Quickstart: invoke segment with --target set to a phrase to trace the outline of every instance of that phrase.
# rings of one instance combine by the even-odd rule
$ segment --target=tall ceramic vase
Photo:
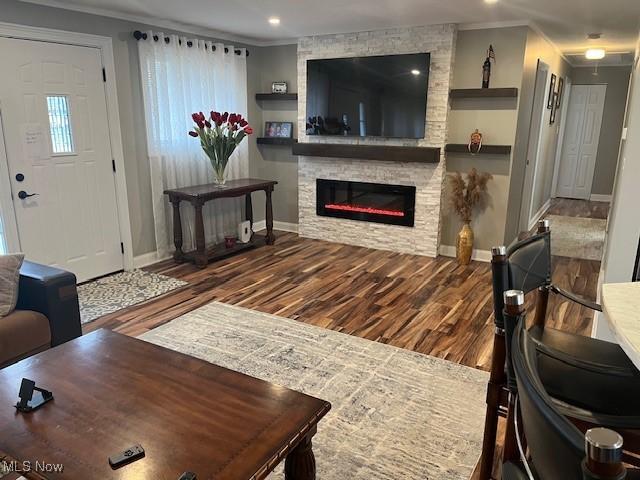
[[[472,255],[474,239],[474,233],[469,224],[465,223],[457,235],[456,248],[456,255],[459,265],[467,265],[470,263]]]

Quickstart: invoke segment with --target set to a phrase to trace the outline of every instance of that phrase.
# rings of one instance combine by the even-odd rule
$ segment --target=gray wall
[[[291,155],[291,146],[256,145],[256,137],[264,135],[264,122],[269,121],[285,121],[294,123],[293,137],[297,138],[297,101],[265,101],[259,102],[255,100],[255,93],[269,93],[273,81],[286,81],[288,85],[288,92],[297,93],[297,44],[271,47],[251,48],[256,51],[255,73],[249,75],[249,112],[257,134],[250,138],[250,174],[254,177],[276,180],[279,182],[274,191],[273,200],[274,221],[298,224],[298,157]],[[264,203],[263,196],[255,194],[254,199],[254,219],[259,220],[264,219]]]
[[[155,28],[147,25],[105,17],[27,3],[14,0],[1,0],[0,21],[112,37],[124,154],[126,180],[132,231],[134,255],[155,251],[155,241],[151,197],[150,179],[143,112],[142,92],[139,78],[139,67],[136,41],[132,36],[133,30],[142,30]],[[256,76],[258,71],[257,64],[260,57],[257,47],[249,47],[248,67],[249,85],[253,84],[252,78]],[[249,120],[255,124],[256,110],[251,108],[253,95],[249,92]],[[180,33],[165,29],[157,29],[169,33]]]
[[[598,67],[597,76],[593,75],[594,68],[574,68],[571,75],[573,84],[607,84],[607,88],[601,130],[591,193],[594,194],[611,195],[613,187],[618,158],[631,70],[631,66],[622,66],[618,67]]]
[[[452,88],[476,88],[481,86],[482,67],[489,44],[493,45],[497,60],[492,71],[490,87],[520,87],[527,34],[527,27],[458,31]],[[509,188],[509,179],[511,155],[484,155],[454,154],[448,153],[446,161],[447,173],[457,172],[466,173],[472,168],[491,173],[494,177],[488,184],[487,200],[477,211],[472,222],[475,235],[475,249],[487,250],[503,242],[507,209],[506,204]],[[483,142],[488,144],[513,145],[515,139],[518,99],[466,99],[452,101],[448,127],[448,143],[468,143],[470,134],[477,128],[483,133]],[[442,214],[442,229],[441,244],[454,247],[461,222],[450,205],[450,184],[446,181]]]
[[[527,43],[524,60],[522,84],[520,95],[516,136],[512,160],[504,243],[509,244],[517,238],[520,231],[520,213],[524,194],[534,196],[535,186],[533,191],[524,192],[527,153],[531,123],[531,114],[533,105],[535,81],[538,58],[551,67],[549,72],[565,78],[570,72],[570,67],[553,46],[536,32],[529,28],[527,34]],[[542,126],[543,130],[542,134],[541,151],[546,153],[542,156],[543,162],[539,165],[538,186],[538,190],[550,194],[555,156],[555,149],[560,121],[559,114],[554,125],[549,125],[550,110],[547,110],[545,104],[545,116]],[[542,203],[546,201],[545,193],[534,198],[534,203]]]

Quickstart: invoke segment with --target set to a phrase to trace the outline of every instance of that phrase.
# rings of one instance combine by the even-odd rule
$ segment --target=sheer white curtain
[[[210,110],[239,113],[247,117],[247,87],[246,50],[227,46],[216,43],[148,31],[146,40],[139,40],[138,44],[150,167],[156,242],[159,256],[167,256],[173,249],[172,220],[172,208],[163,192],[167,189],[211,183],[213,179],[213,171],[197,140],[187,134],[193,126],[191,113],[202,111],[208,116]],[[211,243],[221,241],[225,234],[235,233],[237,225],[241,220],[241,199],[223,199],[206,203],[203,210],[206,242]],[[246,140],[235,150],[227,168],[227,179],[248,177],[248,149]],[[188,251],[195,248],[193,208],[182,201],[183,250]]]

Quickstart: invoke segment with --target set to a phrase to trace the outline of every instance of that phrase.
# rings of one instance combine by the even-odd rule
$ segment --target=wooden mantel
[[[293,146],[293,155],[338,158],[348,158],[383,161],[404,162],[437,163],[440,161],[440,148],[432,147],[397,146],[387,145],[335,144],[319,143],[295,143]]]

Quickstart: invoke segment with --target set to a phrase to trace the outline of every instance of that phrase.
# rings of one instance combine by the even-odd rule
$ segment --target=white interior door
[[[589,199],[590,197],[596,160],[606,93],[606,85],[573,85],[569,102],[568,112],[558,176],[557,189],[557,196],[562,197],[581,199]]]
[[[549,67],[543,62],[539,60],[536,73],[536,79],[534,89],[534,96],[529,134],[529,140],[527,152],[525,175],[522,197],[520,231],[526,231],[530,230],[529,224],[533,214],[532,209],[535,179],[542,132],[542,125],[545,112],[548,87]]]
[[[28,259],[70,270],[82,281],[123,269],[123,263],[104,85],[102,74],[102,63],[99,49],[35,41],[0,38],[0,55],[4,72],[0,76],[0,103],[5,147],[20,247]]]

